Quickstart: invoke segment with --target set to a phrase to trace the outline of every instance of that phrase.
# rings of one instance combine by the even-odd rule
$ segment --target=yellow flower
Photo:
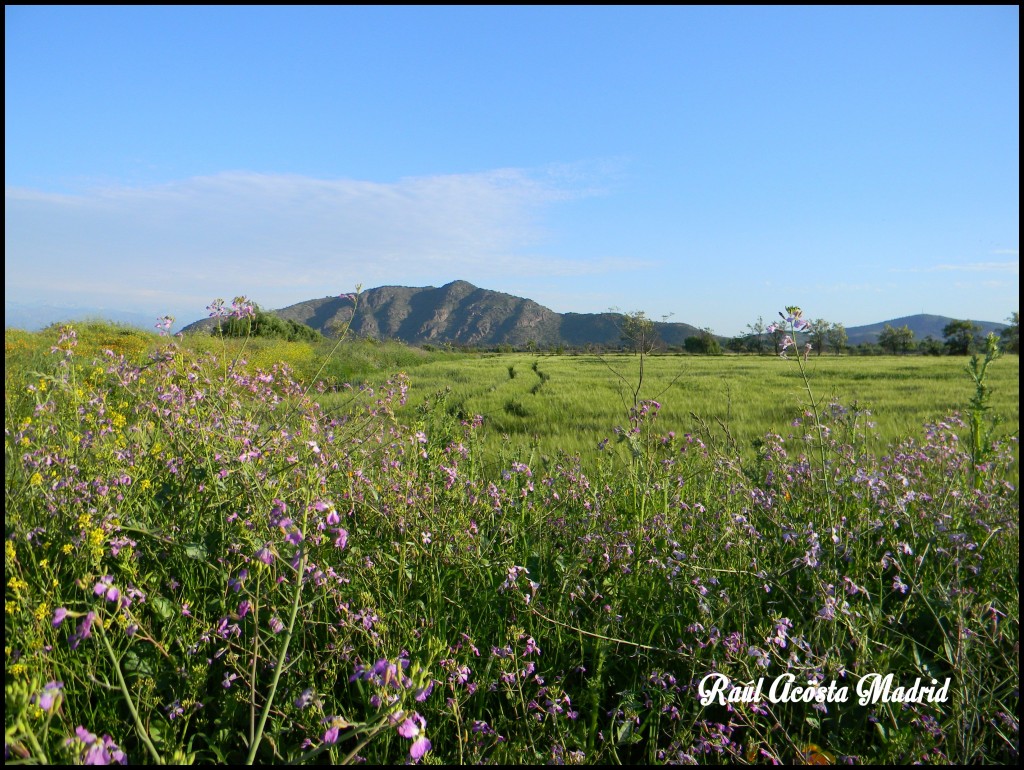
[[[41,485],[43,481],[43,477],[39,472],[35,472],[31,477],[29,482],[31,486],[37,486]]]
[[[64,554],[70,554],[74,551],[74,547],[71,543],[67,543],[61,549]]]
[[[25,589],[28,588],[28,583],[14,575],[8,580],[7,587],[11,589],[15,594]]]

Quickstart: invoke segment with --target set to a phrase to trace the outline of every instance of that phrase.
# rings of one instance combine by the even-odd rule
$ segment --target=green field
[[[542,356],[523,354],[482,354],[452,362],[437,360],[407,369],[411,380],[409,405],[417,405],[447,390],[445,406],[452,414],[483,415],[486,446],[492,450],[510,444],[550,454],[562,451],[587,455],[618,426],[625,426],[638,378],[638,359],[635,355],[579,356]],[[701,420],[723,435],[725,427],[743,448],[769,431],[786,434],[799,432],[792,424],[808,406],[808,395],[797,362],[773,357],[733,356],[654,356],[646,359],[640,399],[657,399],[663,405],[657,422],[661,431],[699,432]],[[869,410],[877,447],[920,432],[922,426],[965,407],[974,390],[964,370],[966,359],[942,357],[832,357],[811,358],[806,366],[814,399],[827,403]],[[992,405],[1012,433],[1019,422],[1019,364],[1017,356],[1006,356],[989,369],[994,392]]]

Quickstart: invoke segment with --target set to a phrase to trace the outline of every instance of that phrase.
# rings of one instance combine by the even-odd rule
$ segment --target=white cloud
[[[352,289],[356,283],[422,285],[460,278],[480,282],[510,275],[561,276],[627,270],[646,264],[638,260],[605,257],[587,261],[553,258],[541,253],[545,235],[541,219],[548,208],[560,202],[600,193],[592,175],[571,166],[540,172],[504,169],[481,173],[404,179],[391,183],[232,172],[149,187],[107,187],[79,195],[61,195],[16,188],[5,190],[5,273],[7,298],[33,300],[60,295],[80,301],[99,301],[161,311],[162,307],[205,306],[213,297],[247,294],[268,307]]]
[[[932,272],[950,272],[954,271],[965,272],[991,272],[1019,274],[1019,260],[1000,262],[980,262],[961,264],[943,264],[920,268],[891,268],[889,272],[925,273]],[[996,253],[1011,253],[1008,251]]]

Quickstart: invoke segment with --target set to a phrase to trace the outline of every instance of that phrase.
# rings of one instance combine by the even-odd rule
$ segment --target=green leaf
[[[123,669],[126,674],[137,674],[141,676],[154,676],[155,671],[150,663],[141,657],[133,650],[129,649],[125,653],[123,660]]]
[[[185,545],[185,553],[187,557],[194,560],[206,562],[208,559],[208,552],[205,546],[200,543]]]
[[[150,599],[149,604],[161,619],[166,621],[171,619],[175,614],[175,608],[173,603],[163,596],[155,596]]]

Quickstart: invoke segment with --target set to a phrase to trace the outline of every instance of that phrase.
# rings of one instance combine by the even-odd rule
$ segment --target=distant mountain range
[[[940,341],[944,340],[943,331],[944,327],[955,319],[943,316],[927,314],[918,314],[886,321],[847,329],[848,341],[850,345],[857,345],[866,342],[875,343],[880,333],[886,325],[898,329],[905,326],[911,329],[916,340],[921,340],[928,336]],[[988,322],[972,321],[982,328],[980,334],[985,335],[991,333],[998,334],[1007,324]]]
[[[385,286],[363,291],[354,319],[351,301],[333,296],[305,301],[274,311],[277,316],[307,325],[328,336],[333,336],[351,320],[351,332],[359,336],[397,340],[416,345],[449,343],[462,346],[489,347],[504,345],[523,347],[532,342],[541,348],[562,344],[581,348],[587,345],[618,346],[621,341],[621,313],[557,313],[529,299],[477,287],[465,281],[455,281],[440,287],[413,287]],[[850,345],[875,341],[886,323],[898,328],[908,326],[919,340],[929,335],[941,340],[943,327],[954,319],[941,316],[920,314],[847,329]],[[659,337],[667,346],[681,346],[685,339],[700,333],[699,327],[684,323],[654,322]],[[211,319],[203,319],[183,328],[184,333],[212,329],[215,322]],[[976,322],[987,333],[1000,331],[1006,324]]]

